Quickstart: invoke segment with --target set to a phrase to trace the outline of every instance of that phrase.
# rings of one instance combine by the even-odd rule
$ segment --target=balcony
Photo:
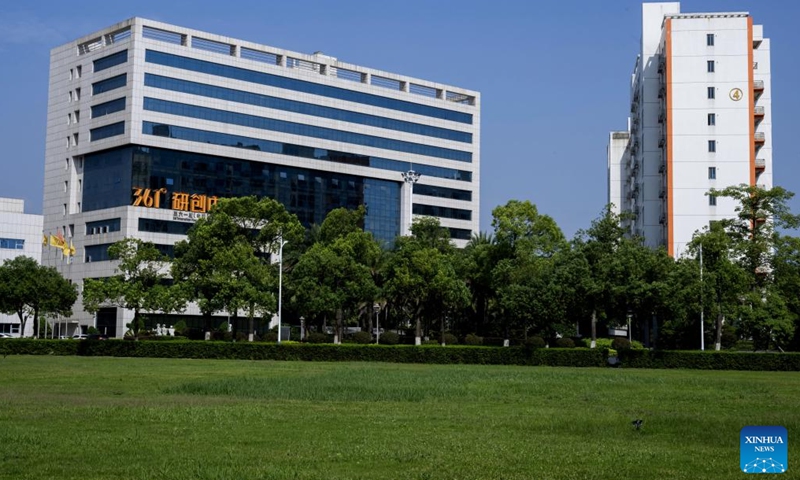
[[[753,89],[756,91],[763,91],[764,89],[764,81],[762,80],[754,80],[753,85]]]
[[[665,173],[666,171],[666,162],[662,161],[659,165],[659,170],[658,168],[659,173]]]
[[[660,148],[664,148],[666,144],[666,141],[664,137],[662,137],[659,139],[658,146]]]
[[[765,169],[766,164],[765,159],[761,158],[756,158],[755,161],[755,167],[756,171],[764,171]]]
[[[658,98],[664,98],[666,95],[666,88],[663,84],[659,89],[658,94]]]
[[[755,142],[758,144],[758,143],[762,144],[765,143],[765,133],[763,132],[755,132],[754,137]]]
[[[659,193],[659,198],[664,199],[666,196],[666,189],[664,189],[662,188]]]
[[[666,115],[665,111],[661,110],[658,116],[658,123],[664,123],[666,119]]]
[[[763,106],[755,106],[754,109],[754,115],[757,116],[763,117],[765,114],[765,107]]]
[[[666,215],[661,215],[660,220],[659,218],[659,223],[663,225],[666,225],[667,222]]]
[[[659,58],[658,67],[658,73],[664,73],[666,64],[666,61],[664,56],[660,56]]]

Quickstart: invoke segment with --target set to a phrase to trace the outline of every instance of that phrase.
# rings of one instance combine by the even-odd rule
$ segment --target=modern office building
[[[278,199],[305,224],[320,223],[332,208],[366,206],[365,228],[385,243],[406,232],[412,215],[437,216],[460,246],[479,230],[480,97],[477,92],[348,64],[321,53],[307,55],[134,17],[51,51],[44,203],[44,230],[61,231],[77,247],[67,275],[74,281],[114,275],[114,264],[108,260],[107,246],[128,236],[154,243],[169,254],[174,243],[184,238],[189,227],[220,198],[253,195]],[[97,321],[98,329],[120,337],[131,312],[102,311],[95,321],[76,307],[76,317],[85,326]]]
[[[41,262],[43,237],[42,231],[43,219],[41,215],[28,214],[24,213],[24,200],[7,198],[0,198],[0,264],[7,260],[22,256],[30,257]],[[21,323],[17,315],[8,315],[0,313],[0,333],[10,334],[14,336],[32,336],[34,327],[33,322],[27,322],[25,332],[21,332]]]
[[[642,14],[641,53],[637,56],[630,82],[630,115],[626,132],[611,132],[608,149],[608,200],[616,206],[618,212],[631,212],[633,218],[625,224],[631,234],[642,236],[649,247],[664,245],[672,256],[680,257],[695,232],[708,226],[710,222],[735,216],[735,201],[706,195],[710,189],[745,184],[771,188],[773,183],[771,130],[770,44],[760,25],[755,25],[748,12],[680,13],[680,3],[644,3]]]

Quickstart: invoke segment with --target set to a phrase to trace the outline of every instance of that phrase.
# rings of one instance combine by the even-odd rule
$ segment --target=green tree
[[[617,299],[612,278],[612,267],[617,252],[625,241],[625,231],[621,224],[621,217],[613,212],[612,205],[607,205],[603,211],[602,215],[593,221],[589,229],[583,231],[579,231],[574,242],[576,248],[585,259],[589,274],[580,283],[584,299],[582,309],[591,315],[591,345],[593,349],[596,344],[598,321],[606,323],[617,307]]]
[[[733,319],[737,318],[743,300],[748,292],[748,275],[746,270],[737,262],[738,244],[735,238],[728,234],[724,229],[724,223],[714,223],[702,233],[696,233],[686,249],[692,257],[699,258],[701,247],[703,262],[703,278],[700,295],[702,295],[704,311],[709,312],[709,317],[715,319],[714,330],[715,334],[714,341],[716,351],[721,349],[722,329],[726,319]]]
[[[330,211],[320,228],[319,241],[302,254],[291,272],[290,281],[293,302],[298,310],[309,318],[335,316],[335,342],[341,341],[343,335],[344,319],[346,313],[358,310],[360,306],[369,306],[365,313],[371,321],[371,306],[378,295],[378,288],[375,281],[375,268],[382,254],[381,248],[371,234],[361,230],[365,210],[361,208],[351,211],[341,208]]]
[[[258,314],[264,315],[275,310],[275,299],[274,288],[277,284],[277,269],[269,263],[271,256],[278,252],[281,241],[300,242],[304,234],[304,229],[295,216],[287,212],[282,204],[270,198],[241,197],[220,200],[205,218],[199,219],[189,232],[187,240],[176,243],[172,274],[187,298],[196,302],[204,318],[204,327],[206,338],[210,338],[213,313],[228,310],[236,324],[240,308],[244,309],[250,321],[248,336],[252,339],[254,316]]]
[[[102,304],[108,304],[133,311],[134,317],[127,326],[136,340],[144,323],[141,317],[142,312],[162,312],[167,313],[183,309],[184,301],[168,284],[170,259],[156,248],[154,244],[133,238],[126,238],[111,245],[108,250],[110,258],[119,262],[116,267],[117,275],[102,279],[87,279],[84,284],[83,305],[86,312],[96,313]]]
[[[463,279],[456,272],[453,259],[454,249],[442,227],[437,227],[438,220],[424,217],[414,219],[411,229],[413,236],[397,238],[393,253],[386,263],[384,271],[385,283],[385,293],[393,305],[401,309],[409,320],[415,325],[415,343],[419,345],[423,334],[423,320],[432,321],[438,318],[440,325],[440,333],[444,336],[446,316],[467,305],[469,301],[469,292]]]
[[[77,298],[77,291],[74,285],[59,274],[55,268],[41,266],[33,258],[20,256],[9,260],[5,260],[0,267],[0,312],[17,315],[21,324],[21,336],[25,331],[28,320],[32,320],[35,326],[39,325],[39,318],[49,315],[58,315],[68,317],[72,315],[72,308]]]

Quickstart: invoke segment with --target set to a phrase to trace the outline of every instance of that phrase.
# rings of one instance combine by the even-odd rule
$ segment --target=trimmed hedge
[[[669,351],[628,349],[618,351],[618,357],[623,368],[682,369],[729,370],[771,371],[800,371],[800,353],[767,353],[716,351]]]
[[[91,356],[224,359],[324,361],[368,361],[402,363],[516,365],[533,365],[587,367],[601,367],[605,365],[605,358],[602,351],[585,349],[532,349],[520,347],[501,348],[466,346],[442,346],[369,345],[295,344],[285,345],[239,342],[234,343],[209,341],[179,341],[163,342],[110,340],[104,341],[74,341],[19,339],[0,342],[0,353],[4,355],[68,355]]]
[[[322,361],[369,361],[399,363],[570,366],[575,367],[606,367],[607,363],[608,349],[568,349],[548,348],[457,346],[360,345],[306,344],[285,344],[175,340],[171,341],[123,341],[4,339],[0,341],[0,355],[62,355],[173,358]],[[800,371],[800,353],[760,353],[720,351],[657,351],[629,349],[618,351],[618,357],[623,368],[650,368],[773,371]]]

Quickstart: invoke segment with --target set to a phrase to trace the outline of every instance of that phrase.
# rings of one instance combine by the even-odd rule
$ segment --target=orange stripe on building
[[[747,27],[748,77],[749,118],[749,135],[750,154],[749,171],[750,185],[754,186],[756,182],[755,125],[755,100],[753,58],[753,21],[752,17],[747,17]]]
[[[665,20],[665,37],[666,42],[665,47],[666,91],[666,125],[667,167],[667,250],[669,255],[674,257],[675,253],[674,248],[674,214],[673,205],[674,201],[673,180],[673,123],[672,100],[672,71],[671,18]]]

